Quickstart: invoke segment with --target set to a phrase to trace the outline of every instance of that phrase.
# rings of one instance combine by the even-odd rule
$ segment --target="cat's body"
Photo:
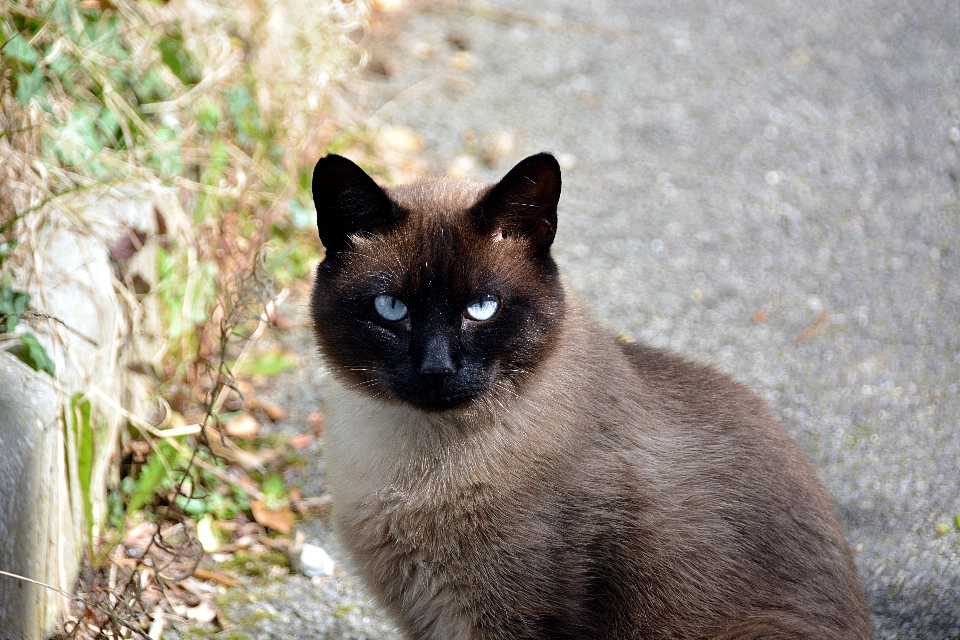
[[[821,486],[803,456],[750,391],[715,371],[646,346],[618,344],[563,289],[550,256],[560,173],[550,155],[528,158],[495,187],[444,181],[383,192],[335,156],[320,160],[314,182],[320,232],[329,253],[319,270],[313,303],[318,340],[339,381],[327,435],[328,469],[340,537],[369,588],[411,639],[868,638],[869,626],[851,554]]]

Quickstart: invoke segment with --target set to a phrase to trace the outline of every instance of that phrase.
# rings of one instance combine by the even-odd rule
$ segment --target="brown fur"
[[[489,191],[486,186],[447,180],[387,191],[397,219],[369,234],[355,235],[319,272],[313,303],[319,344],[339,379],[326,444],[338,532],[365,583],[410,639],[502,639],[865,639],[871,634],[852,556],[820,483],[796,444],[780,429],[756,395],[723,374],[647,346],[617,344],[552,278],[549,264],[530,257],[548,225],[528,227],[534,241],[514,232],[471,227],[468,214]],[[523,338],[502,337],[520,352],[479,397],[448,410],[423,410],[394,397],[362,343],[347,345],[351,324],[336,301],[350,299],[373,276],[392,291],[420,291],[437,278],[453,290],[475,288],[477,271],[496,270],[497,285],[545,310]]]

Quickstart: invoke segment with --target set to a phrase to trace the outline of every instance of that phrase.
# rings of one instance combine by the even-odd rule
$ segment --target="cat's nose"
[[[455,372],[455,367],[452,359],[450,345],[448,340],[441,336],[434,336],[429,338],[425,347],[423,359],[419,367],[419,373],[423,375],[440,376],[447,376]]]

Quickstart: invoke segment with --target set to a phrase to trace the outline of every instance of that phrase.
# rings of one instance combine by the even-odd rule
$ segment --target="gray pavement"
[[[960,1],[642,1],[526,0],[419,14],[406,22],[395,45],[397,74],[371,88],[372,101],[393,99],[380,115],[390,122],[410,126],[426,138],[425,158],[441,171],[456,156],[473,150],[463,139],[514,138],[514,149],[488,167],[479,162],[476,177],[494,180],[526,154],[552,149],[569,168],[565,171],[556,254],[569,282],[610,328],[718,365],[758,390],[809,454],[834,499],[861,568],[879,638],[940,638],[960,637],[960,530],[938,535],[935,528],[960,513],[960,213],[958,202],[960,128]]]
[[[807,452],[835,501],[862,574],[878,638],[960,638],[960,530],[936,531],[960,512],[960,204],[960,3],[955,0],[834,2],[822,0],[520,1],[413,13],[403,19],[397,39],[376,54],[395,72],[389,77],[370,76],[363,89],[367,106],[386,122],[411,127],[427,140],[422,156],[440,173],[450,166],[484,180],[496,179],[525,155],[543,150],[555,151],[565,169],[556,254],[570,285],[612,329],[714,364],[757,389]],[[452,162],[459,155],[482,156],[486,149],[489,163]]]

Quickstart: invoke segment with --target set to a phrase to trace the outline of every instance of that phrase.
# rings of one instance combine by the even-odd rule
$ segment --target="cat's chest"
[[[342,388],[337,396],[326,447],[328,473],[341,527],[354,528],[354,536],[375,536],[401,546],[410,545],[457,554],[466,540],[491,540],[503,538],[488,532],[509,530],[518,514],[508,517],[508,506],[528,503],[524,516],[535,516],[531,498],[541,483],[538,470],[545,458],[518,464],[518,447],[510,444],[507,433],[517,429],[459,437],[454,445],[424,432],[439,429],[434,419],[402,406],[379,404]]]
[[[441,428],[431,416],[401,405],[381,403],[340,387],[336,392],[326,445],[328,475],[338,503],[374,508],[386,515],[436,511],[443,514],[452,509],[469,509],[471,505],[480,505],[493,497],[498,478],[497,452],[478,444],[449,446],[436,432]]]

